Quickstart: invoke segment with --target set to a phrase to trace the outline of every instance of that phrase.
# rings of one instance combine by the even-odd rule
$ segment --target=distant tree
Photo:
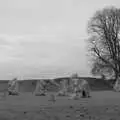
[[[88,32],[90,35],[89,40],[88,38],[89,52],[91,53],[92,59],[92,66],[91,73],[94,75],[101,75],[101,74],[105,75],[110,74],[114,75],[115,79],[117,80],[117,79],[120,75],[120,9],[113,7],[107,7],[102,10],[97,11],[93,17],[92,17],[88,23]]]

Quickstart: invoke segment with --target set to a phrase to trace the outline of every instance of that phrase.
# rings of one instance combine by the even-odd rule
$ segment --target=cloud
[[[0,61],[2,64],[3,62],[8,64],[8,63],[15,66],[17,65],[19,69],[23,69],[24,73],[27,69],[31,69],[31,71],[34,71],[34,69],[40,69],[40,71],[54,71],[54,72],[65,69],[67,72],[67,69],[74,67],[72,66],[77,66],[77,63],[74,63],[81,59],[81,58],[78,57],[80,56],[82,52],[83,55],[84,49],[83,51],[84,45],[82,44],[81,46],[81,41],[77,39],[76,40],[72,39],[65,39],[67,38],[62,36],[62,39],[61,39],[57,36],[48,35],[44,36],[9,36],[7,35],[3,37],[6,42],[8,41],[7,47],[4,47],[4,48],[0,55],[2,59]],[[19,63],[19,67],[18,65]]]
[[[54,76],[68,74],[76,71],[80,73],[80,75],[89,75],[89,68],[87,64],[86,49],[86,44],[84,40],[87,38],[87,23],[91,16],[92,17],[95,11],[102,8],[107,5],[112,5],[119,6],[119,1],[114,2],[113,0],[109,1],[110,0],[102,1],[94,1],[96,0],[90,1],[86,0],[82,1],[76,0],[46,0],[42,1],[38,0],[13,0],[9,1],[5,0],[0,2],[0,60],[0,75],[4,77],[7,74],[20,75],[28,77],[35,77],[43,75],[48,76]]]

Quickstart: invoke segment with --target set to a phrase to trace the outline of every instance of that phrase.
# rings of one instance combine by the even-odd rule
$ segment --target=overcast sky
[[[120,4],[119,0],[0,0],[0,79],[11,79],[15,77],[27,79],[28,78],[53,78],[57,76],[67,76],[74,72],[78,72],[80,76],[90,76],[90,69],[88,65],[88,60],[86,56],[86,44],[84,40],[88,38],[87,29],[87,24],[89,19],[94,15],[95,11],[103,8],[106,6],[110,6],[112,5],[120,8]]]

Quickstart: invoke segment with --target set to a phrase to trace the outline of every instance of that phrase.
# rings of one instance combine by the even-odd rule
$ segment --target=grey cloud
[[[12,44],[6,39],[4,37],[0,37],[0,46],[8,46]]]

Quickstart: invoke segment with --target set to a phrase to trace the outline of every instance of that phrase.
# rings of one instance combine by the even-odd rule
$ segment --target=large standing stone
[[[37,81],[36,88],[34,92],[35,96],[45,96],[46,95],[46,91],[44,85],[45,87],[44,81],[39,81],[41,80]]]
[[[74,94],[75,92],[76,96],[80,96],[80,92],[82,95],[82,97],[89,97],[90,95],[90,89],[89,84],[86,80],[82,79],[81,79],[76,75],[72,76],[71,78],[73,82],[73,86]]]
[[[61,84],[60,87],[61,85],[60,90],[58,93],[58,96],[67,96],[68,94],[68,86],[66,78],[65,80],[62,80],[60,84]]]
[[[11,95],[19,95],[18,88],[18,82],[16,78],[8,82],[8,94]]]

